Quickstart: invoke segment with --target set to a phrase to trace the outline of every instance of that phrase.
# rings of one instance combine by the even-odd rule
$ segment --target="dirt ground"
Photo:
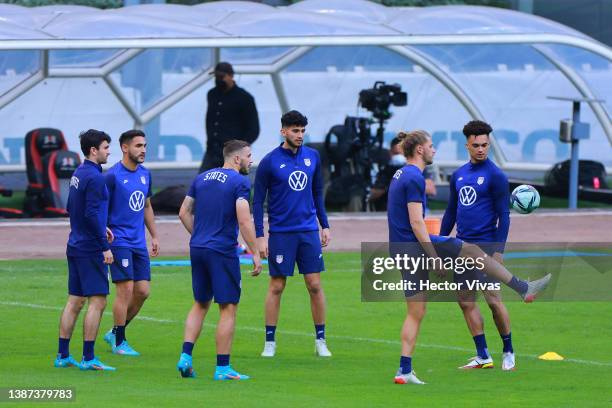
[[[512,214],[509,242],[610,242],[612,238],[612,211],[606,210],[574,211],[542,211],[526,216]],[[28,259],[61,258],[65,256],[66,243],[69,231],[68,220],[1,220],[0,225],[0,259]],[[362,242],[383,242],[387,240],[387,223],[385,214],[376,215],[368,214],[352,213],[350,214],[330,214],[332,238],[328,251],[358,251]],[[160,237],[161,256],[187,256],[189,237],[176,216],[158,217],[157,226]],[[439,212],[431,215],[441,217]]]

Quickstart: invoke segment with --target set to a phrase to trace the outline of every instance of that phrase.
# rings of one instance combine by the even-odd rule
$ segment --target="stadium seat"
[[[25,139],[26,167],[28,182],[24,204],[24,215],[32,217],[39,217],[44,216],[44,209],[47,205],[43,196],[44,182],[44,174],[43,157],[48,153],[59,150],[67,150],[67,145],[63,134],[60,130],[52,128],[37,128],[27,133]]]
[[[22,211],[17,209],[4,207],[0,207],[0,218],[21,218],[23,215]],[[10,190],[6,189],[1,186],[0,187],[0,196],[9,197],[13,196],[12,195],[12,190]]]
[[[81,162],[78,154],[74,152],[66,150],[57,150],[46,154],[42,159],[43,169],[43,200],[44,204],[43,211],[43,217],[63,217],[67,216],[66,206],[70,187],[70,183],[72,175]]]

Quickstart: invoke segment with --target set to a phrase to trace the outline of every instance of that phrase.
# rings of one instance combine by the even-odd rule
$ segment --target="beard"
[[[296,149],[300,147],[301,146],[301,142],[300,144],[297,144],[292,141],[288,138],[286,138],[286,141],[289,146]]]
[[[239,173],[242,175],[248,175],[250,170],[248,166],[241,166],[239,170]]]
[[[142,158],[139,157],[141,156],[131,155],[133,154],[128,154],[128,156],[129,160],[136,164],[140,164],[144,162],[144,157]]]

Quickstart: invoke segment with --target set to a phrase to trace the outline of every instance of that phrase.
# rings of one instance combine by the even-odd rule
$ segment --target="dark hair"
[[[468,122],[463,129],[463,133],[467,139],[472,135],[477,136],[486,134],[488,136],[493,130],[489,124],[485,122],[478,120]]]
[[[421,130],[415,130],[408,132],[400,131],[397,136],[400,141],[403,154],[406,158],[410,158],[414,156],[415,150],[418,145],[422,145],[426,143],[431,137],[427,131]]]
[[[229,157],[233,154],[246,147],[251,146],[246,141],[240,140],[230,140],[226,142],[225,141],[223,148],[223,155],[224,159]]]
[[[390,149],[392,149],[397,145],[401,143],[401,139],[399,137],[395,137],[391,140],[390,145]]]
[[[119,144],[121,145],[125,144],[129,144],[133,138],[143,136],[141,137],[146,137],[145,133],[141,130],[135,129],[131,130],[129,130],[121,134],[119,138]]]
[[[91,154],[91,148],[99,149],[99,148],[103,141],[111,142],[111,137],[107,134],[105,132],[93,129],[88,130],[80,133],[79,137],[80,141],[81,149],[86,158]]]
[[[307,116],[302,115],[299,111],[293,110],[282,115],[281,119],[281,123],[283,128],[294,126],[298,126],[303,127],[307,126],[308,122]]]

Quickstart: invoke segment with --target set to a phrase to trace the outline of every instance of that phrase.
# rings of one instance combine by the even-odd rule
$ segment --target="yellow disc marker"
[[[544,360],[553,361],[557,361],[564,360],[564,357],[555,352],[546,352],[538,357],[539,359]]]

